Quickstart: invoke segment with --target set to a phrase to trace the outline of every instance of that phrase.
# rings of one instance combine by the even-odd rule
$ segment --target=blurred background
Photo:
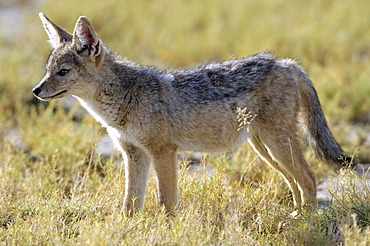
[[[0,0],[0,145],[12,143],[36,156],[41,156],[48,151],[53,154],[58,148],[72,155],[78,150],[85,154],[87,141],[90,145],[95,145],[104,130],[88,116],[82,118],[80,109],[69,99],[48,103],[37,102],[32,95],[31,91],[44,75],[44,68],[50,49],[38,15],[41,10],[54,22],[72,33],[76,19],[82,15],[87,16],[105,44],[120,55],[145,65],[150,65],[169,70],[195,66],[212,61],[241,57],[266,50],[273,51],[277,57],[290,58],[300,61],[316,87],[330,126],[337,139],[350,154],[359,149],[358,153],[363,162],[370,163],[370,85],[369,81],[370,75],[370,3],[366,0],[351,1],[343,0],[311,0],[307,1],[261,0],[257,1],[247,0],[228,1],[224,0],[155,0],[151,1],[141,0],[130,1],[106,0],[102,1],[82,0],[78,1],[72,0],[55,1],[41,0]],[[80,134],[81,138],[75,139],[74,134]],[[64,110],[65,105],[71,109]]]
[[[121,212],[125,182],[119,154],[112,154],[112,145],[103,128],[77,104],[70,98],[54,100],[48,103],[37,101],[30,90],[44,77],[46,62],[51,51],[46,34],[38,17],[41,10],[54,22],[71,33],[79,16],[86,15],[102,40],[114,52],[142,64],[169,70],[193,67],[213,61],[241,57],[263,51],[273,51],[277,57],[294,59],[300,62],[315,85],[333,135],[348,153],[358,155],[365,173],[370,164],[370,0],[365,0],[176,0],[0,0],[0,241],[8,245],[250,245],[369,245],[369,180],[370,172],[366,172],[368,180],[364,182],[358,172],[334,172],[333,168],[317,159],[309,148],[305,150],[305,157],[317,176],[319,209],[298,217],[290,217],[293,206],[290,192],[282,177],[262,163],[247,144],[230,156],[220,155],[200,156],[183,154],[179,170],[179,202],[178,217],[169,224],[165,213],[162,217],[156,199],[155,179],[150,177],[144,211],[131,219],[124,218]]]

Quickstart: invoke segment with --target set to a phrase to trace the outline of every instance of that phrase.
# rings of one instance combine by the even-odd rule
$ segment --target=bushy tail
[[[303,126],[303,135],[308,144],[313,148],[317,156],[331,163],[335,163],[341,166],[349,166],[353,164],[353,160],[350,156],[346,155],[334,138],[328,126],[324,115],[315,89],[312,83],[306,74],[300,67],[296,66],[295,70],[298,74],[301,85],[299,86],[301,98],[301,114]]]

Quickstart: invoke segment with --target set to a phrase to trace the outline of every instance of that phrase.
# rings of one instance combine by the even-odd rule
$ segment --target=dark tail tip
[[[357,159],[353,157],[346,155],[342,154],[344,155],[342,155],[338,158],[337,159],[337,163],[340,167],[349,168],[356,166],[358,163]]]

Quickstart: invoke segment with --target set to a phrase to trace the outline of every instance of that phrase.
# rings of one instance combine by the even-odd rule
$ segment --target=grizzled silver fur
[[[349,160],[333,137],[328,127],[313,85],[301,68],[295,61],[288,59],[274,59],[270,53],[262,53],[239,59],[205,65],[194,69],[174,71],[160,71],[152,67],[141,66],[125,59],[114,56],[103,44],[85,17],[79,17],[73,35],[55,25],[41,13],[40,17],[50,40],[53,49],[48,61],[46,75],[33,91],[38,98],[45,100],[72,95],[78,98],[82,105],[105,127],[125,158],[125,169],[126,181],[124,207],[125,214],[130,215],[143,206],[149,167],[151,162],[157,174],[159,202],[164,205],[168,212],[172,212],[177,203],[177,177],[176,154],[178,150],[187,151],[219,152],[233,150],[248,141],[262,158],[283,175],[291,189],[296,206],[314,205],[316,198],[316,185],[315,176],[304,159],[297,134],[299,121],[302,124],[306,138],[319,156],[331,162],[339,162],[338,158]],[[252,117],[250,121],[240,118],[241,111]]]

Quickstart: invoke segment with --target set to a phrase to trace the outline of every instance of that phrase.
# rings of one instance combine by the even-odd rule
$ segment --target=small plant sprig
[[[248,127],[257,115],[258,114],[253,114],[251,111],[247,111],[247,108],[243,108],[237,107],[237,116],[236,118],[238,123],[239,123],[237,131],[239,131],[245,126],[247,126],[247,132],[249,132],[249,127]]]

